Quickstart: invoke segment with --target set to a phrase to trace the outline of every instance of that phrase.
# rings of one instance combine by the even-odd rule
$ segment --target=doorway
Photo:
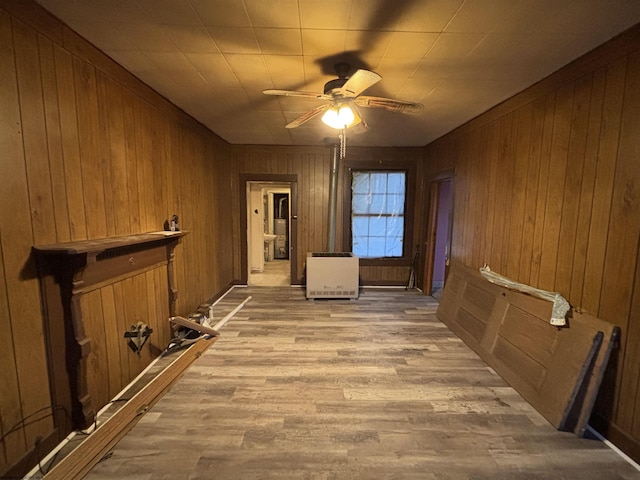
[[[297,201],[297,175],[245,174],[240,177],[241,209],[241,283],[256,286],[279,286],[290,285],[297,282],[296,244],[297,234]]]
[[[423,285],[424,294],[440,298],[448,272],[450,257],[453,207],[453,175],[447,175],[429,183],[429,208],[427,230],[426,252]]]

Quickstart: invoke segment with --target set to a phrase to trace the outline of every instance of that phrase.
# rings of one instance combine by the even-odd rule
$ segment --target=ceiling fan
[[[423,109],[423,104],[387,98],[360,95],[367,89],[381,80],[381,76],[369,70],[359,69],[349,77],[350,64],[342,62],[335,65],[335,70],[338,78],[331,80],[324,85],[324,93],[272,89],[264,90],[263,93],[269,95],[314,98],[330,102],[310,110],[285,126],[288,128],[296,128],[323,113],[322,121],[326,124],[334,128],[343,130],[352,127],[355,134],[369,129],[358,108],[379,108],[394,112],[413,114],[418,113]]]

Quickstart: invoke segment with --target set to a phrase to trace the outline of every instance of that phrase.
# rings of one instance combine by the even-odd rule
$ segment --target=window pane
[[[389,236],[396,236],[402,238],[404,229],[404,217],[395,216],[387,218],[386,230]]]
[[[369,208],[370,204],[370,195],[366,194],[354,194],[352,201],[352,214],[366,214],[370,212]]]
[[[357,243],[354,238],[354,242],[352,248],[354,255],[361,257],[367,257],[368,245],[368,237],[359,237]]]
[[[369,174],[362,172],[354,172],[353,175],[352,189],[354,194],[369,194],[370,190],[369,185]]]
[[[354,238],[359,237],[368,237],[369,233],[369,217],[365,216],[366,217],[356,217],[353,219],[352,226]]]
[[[373,193],[387,193],[387,181],[388,173],[370,173],[370,191]]]
[[[352,250],[355,255],[366,258],[403,257],[404,230],[405,224],[404,219],[406,172],[396,172],[372,171],[370,172],[353,172],[352,189]]]
[[[387,189],[388,193],[392,193],[401,194],[404,196],[405,190],[405,174],[401,172],[396,173],[388,173],[388,187]]]
[[[370,202],[371,202],[370,206],[369,213],[376,215],[386,213],[386,195],[384,194],[375,193],[370,196]]]
[[[388,237],[386,245],[385,254],[384,256],[389,257],[393,257],[402,256],[403,245],[401,237]]]
[[[370,217],[369,228],[369,236],[385,236],[387,229],[387,217],[383,216],[379,216],[377,217]]]
[[[374,258],[385,257],[385,237],[370,237],[369,240],[368,251],[366,256]]]

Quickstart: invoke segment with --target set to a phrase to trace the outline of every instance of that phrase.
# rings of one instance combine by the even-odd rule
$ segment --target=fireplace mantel
[[[89,390],[87,378],[87,362],[92,349],[92,340],[86,333],[81,298],[86,293],[166,265],[169,306],[169,315],[174,316],[177,293],[173,271],[174,250],[187,232],[182,231],[170,232],[161,231],[98,239],[34,246],[33,250],[38,260],[44,314],[47,351],[53,405],[67,410],[72,419],[73,428],[85,428],[93,422],[95,413],[102,405],[96,405]],[[68,430],[68,420],[63,410],[54,414],[54,423],[61,433]]]

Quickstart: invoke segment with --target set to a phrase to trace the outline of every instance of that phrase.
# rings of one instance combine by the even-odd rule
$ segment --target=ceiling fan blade
[[[325,94],[312,92],[300,91],[285,90],[273,89],[266,89],[268,90],[263,90],[263,94],[269,95],[282,96],[303,97],[310,98],[314,98],[322,100],[329,100],[332,98],[330,96]]]
[[[418,114],[424,109],[423,104],[411,102],[386,98],[366,96],[360,96],[353,101],[360,107],[373,108],[380,108],[395,112],[411,114]]]
[[[330,107],[330,104],[326,104],[315,108],[315,109],[309,111],[304,114],[286,125],[286,128],[296,128],[322,113]]]
[[[356,97],[383,78],[379,75],[369,70],[359,69],[352,75],[342,87],[341,90],[342,95],[346,97]]]

